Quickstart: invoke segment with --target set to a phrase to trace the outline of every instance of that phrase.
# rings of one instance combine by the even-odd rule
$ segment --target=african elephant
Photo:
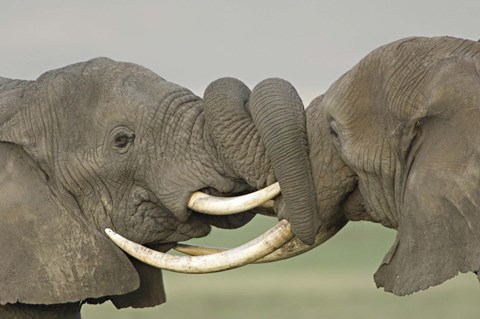
[[[318,221],[315,198],[301,198],[295,194],[311,193],[313,186],[309,163],[304,111],[299,96],[287,82],[273,79],[260,83],[252,92],[233,79],[220,82],[221,88],[210,95],[208,105],[187,89],[167,81],[150,71],[137,65],[99,58],[45,73],[33,82],[0,78],[0,274],[0,317],[71,318],[78,316],[82,302],[99,303],[110,299],[118,308],[155,306],[165,301],[161,274],[159,270],[130,259],[105,236],[104,229],[110,228],[134,241],[163,251],[169,249],[174,242],[207,235],[211,227],[236,228],[250,221],[254,214],[248,211],[230,216],[212,216],[194,212],[186,206],[192,193],[201,190],[221,196],[241,194],[279,182],[283,190],[282,217],[290,220],[293,233],[306,242],[313,242]],[[239,100],[229,101],[223,92],[232,89],[243,92]],[[251,93],[258,98],[245,105]]]
[[[346,217],[350,220],[369,220],[397,230],[396,240],[375,275],[376,285],[397,295],[405,295],[437,285],[461,272],[479,272],[480,266],[480,43],[451,37],[415,37],[397,41],[374,50],[333,84],[326,93],[313,100],[307,110],[307,126],[310,149],[310,156],[322,224]],[[361,192],[364,208],[345,216],[339,209],[343,201],[356,192]]]
[[[346,221],[369,220],[397,230],[396,240],[375,275],[376,285],[397,295],[405,295],[440,284],[459,273],[472,272],[479,274],[480,265],[480,43],[451,37],[416,37],[400,40],[376,49],[340,78],[322,95],[313,100],[307,109],[306,117],[310,159],[319,216],[319,235],[335,227],[341,227]]]

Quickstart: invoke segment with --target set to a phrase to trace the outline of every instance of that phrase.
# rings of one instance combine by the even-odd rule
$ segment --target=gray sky
[[[275,76],[285,78],[294,84],[307,104],[314,96],[322,93],[337,78],[370,51],[379,46],[403,37],[418,35],[448,35],[478,40],[480,36],[480,0],[462,0],[330,1],[219,1],[140,1],[32,1],[0,0],[0,76],[27,79],[34,79],[45,71],[99,56],[105,56],[118,60],[133,62],[147,67],[166,79],[180,84],[201,95],[210,82],[222,76],[235,76],[251,87],[264,78]]]

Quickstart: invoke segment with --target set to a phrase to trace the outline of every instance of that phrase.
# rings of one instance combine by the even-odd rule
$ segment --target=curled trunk
[[[251,185],[257,188],[262,188],[276,180],[280,183],[284,204],[278,217],[290,220],[295,235],[306,243],[313,244],[318,227],[317,207],[309,160],[304,108],[300,98],[295,90],[288,82],[278,79],[265,80],[255,87],[252,93],[241,81],[231,78],[224,78],[213,82],[206,90],[204,96],[204,106],[206,122],[218,152],[234,175],[245,180]]]
[[[248,184],[258,189],[264,187],[273,182],[273,175],[269,178],[268,174],[271,170],[269,161],[265,154],[265,150],[251,117],[248,107],[248,101],[251,93],[249,88],[242,82],[233,78],[222,78],[211,83],[207,88],[204,94],[204,103],[205,121],[218,154],[222,161],[228,167],[224,167],[232,176],[244,179]]]
[[[283,209],[279,214],[279,218],[285,218],[291,222],[295,235],[307,244],[313,244],[319,225],[319,220],[314,186],[309,158],[305,113],[302,101],[291,84],[281,79],[268,79],[259,83],[253,90],[250,100],[250,108],[252,116],[266,149],[267,154],[271,161],[275,176],[281,187],[284,204]]]

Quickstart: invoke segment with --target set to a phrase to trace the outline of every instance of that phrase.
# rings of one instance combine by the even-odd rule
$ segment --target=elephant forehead
[[[59,69],[47,72],[37,79],[38,86],[49,103],[59,104],[63,107],[70,108],[94,108],[99,106],[98,101],[105,101],[104,105],[110,106],[121,105],[122,100],[126,102],[122,104],[134,104],[133,101],[144,99],[158,99],[167,94],[177,85],[168,82],[150,70],[132,63],[118,62],[104,58],[99,58],[75,64]]]
[[[114,85],[98,85],[94,83],[91,86],[72,94],[64,96],[60,101],[66,100],[66,103],[60,103],[56,109],[60,119],[60,125],[64,126],[66,130],[75,130],[84,131],[93,127],[106,128],[112,128],[119,125],[133,125],[140,120],[142,116],[155,112],[167,95],[161,88],[149,86],[142,83],[118,83]]]
[[[101,121],[105,119],[115,122],[126,120],[137,120],[141,117],[151,115],[156,112],[165,104],[174,99],[179,92],[190,92],[177,84],[175,84],[164,80],[158,77],[155,81],[144,77],[140,74],[133,74],[129,77],[128,75],[112,84],[104,83],[103,87],[92,92],[92,98],[86,108],[95,119]]]
[[[38,96],[41,96],[46,115],[53,110],[59,117],[59,121],[65,123],[70,127],[74,127],[81,123],[100,122],[116,121],[134,117],[133,115],[149,112],[153,112],[176,92],[191,92],[176,84],[167,81],[148,69],[132,63],[118,62],[105,58],[98,58],[79,63],[45,73],[37,80]]]
[[[475,65],[479,66],[478,57],[480,50],[480,43],[458,39],[443,37],[441,38],[413,38],[405,39],[389,44],[374,51],[368,55],[355,67],[336,82],[326,95],[326,101],[330,95],[336,102],[332,104],[338,109],[349,108],[352,115],[358,116],[360,112],[386,112],[400,120],[405,120],[421,117],[431,113],[431,94],[432,85],[445,88],[448,81],[438,82],[439,74],[448,73],[447,79],[451,78],[453,73],[458,79],[461,73],[458,69],[459,64],[454,62],[463,59],[473,59],[477,61]],[[445,65],[455,66],[445,73]],[[445,63],[451,60],[455,63]],[[475,71],[470,65],[469,69]]]

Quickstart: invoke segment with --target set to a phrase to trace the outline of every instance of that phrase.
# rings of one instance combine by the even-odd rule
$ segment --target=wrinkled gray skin
[[[345,217],[351,220],[369,220],[397,230],[396,241],[375,275],[377,285],[397,295],[406,295],[439,284],[461,272],[478,272],[480,265],[480,43],[447,37],[434,38],[409,38],[386,45],[372,52],[331,86],[325,94],[313,100],[307,110],[307,127],[310,146],[310,155],[321,218],[323,225]],[[338,209],[347,197],[358,196],[359,191],[363,200],[364,211],[360,210],[346,214]]]
[[[137,65],[100,58],[45,73],[35,81],[20,81],[0,78],[0,284],[0,318],[72,318],[79,315],[81,302],[100,303],[110,299],[117,307],[146,307],[163,303],[165,299],[160,271],[130,259],[107,239],[102,230],[108,227],[134,241],[162,250],[170,249],[172,242],[208,235],[211,225],[226,228],[240,227],[255,215],[249,212],[227,217],[210,217],[187,210],[187,201],[193,191],[205,190],[215,194],[232,195],[264,187],[278,179],[284,189],[284,198],[277,203],[280,214],[291,221],[295,233],[306,242],[312,242],[318,223],[316,204],[308,159],[305,114],[297,93],[287,82],[275,79],[263,81],[251,92],[241,83],[232,79],[222,79],[212,84],[205,94],[206,103],[186,89],[166,81],[150,71]],[[305,201],[299,206],[304,212],[286,211],[290,207],[296,207],[299,199]],[[229,130],[218,129],[219,118],[228,123]],[[239,85],[242,89],[240,101],[237,94]],[[308,194],[302,198],[295,198],[298,193]],[[300,184],[296,171],[303,180]]]

